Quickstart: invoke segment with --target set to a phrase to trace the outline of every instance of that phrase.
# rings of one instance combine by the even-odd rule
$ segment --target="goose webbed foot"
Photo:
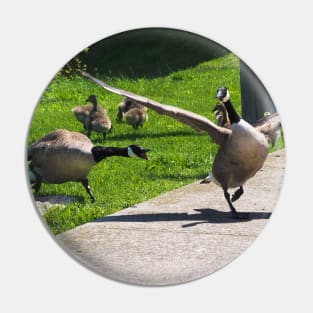
[[[231,201],[234,202],[239,199],[244,192],[243,188],[241,185],[240,188],[235,191],[231,198]]]
[[[96,199],[95,198],[93,194],[89,185],[88,179],[87,178],[81,181],[81,182],[84,187],[86,191],[89,195],[90,196],[90,200],[93,202],[95,202]]]

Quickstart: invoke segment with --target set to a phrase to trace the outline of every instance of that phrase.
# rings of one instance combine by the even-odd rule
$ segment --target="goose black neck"
[[[98,104],[96,100],[95,100],[91,103],[93,103],[93,110],[94,112],[98,110]]]
[[[114,156],[129,157],[128,154],[128,148],[108,147],[106,147],[96,146],[92,148],[92,153],[93,157],[96,162],[99,162],[105,158]]]
[[[238,123],[240,120],[241,119],[238,113],[237,113],[230,100],[228,100],[228,101],[224,103],[226,109],[228,114],[229,120],[231,124],[236,123]]]

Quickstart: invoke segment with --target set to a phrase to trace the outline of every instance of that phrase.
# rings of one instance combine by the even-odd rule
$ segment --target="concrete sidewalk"
[[[277,203],[284,175],[285,161],[285,150],[281,150],[270,155],[261,171],[245,185],[245,194],[234,204],[239,211],[251,212],[251,220],[240,220],[232,218],[221,189],[212,183],[208,185],[202,185],[197,182],[126,209],[96,221],[81,226],[56,236],[59,243],[76,259],[89,268],[106,277],[129,283],[144,285],[167,285],[185,282],[205,276],[223,267],[245,251],[263,229]]]

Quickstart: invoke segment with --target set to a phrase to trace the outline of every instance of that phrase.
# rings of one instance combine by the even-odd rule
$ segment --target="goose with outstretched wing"
[[[217,98],[226,108],[229,119],[231,125],[230,129],[218,126],[206,118],[198,114],[173,106],[162,104],[155,101],[118,88],[113,87],[85,72],[81,72],[83,76],[88,78],[107,90],[133,100],[155,111],[160,114],[166,115],[192,127],[195,131],[205,132],[210,136],[215,143],[219,145],[219,149],[215,157],[210,175],[200,183],[207,183],[212,181],[223,189],[225,198],[234,217],[239,218],[249,218],[249,213],[237,212],[233,204],[243,193],[243,184],[260,170],[267,158],[269,146],[268,142],[271,134],[280,128],[280,119],[278,114],[273,114],[264,119],[254,127],[240,117],[232,105],[230,98],[230,93],[226,87],[220,87],[217,91]],[[237,188],[232,197],[228,191],[231,188]]]

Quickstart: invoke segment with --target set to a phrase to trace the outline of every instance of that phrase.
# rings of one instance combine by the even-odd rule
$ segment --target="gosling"
[[[110,119],[105,109],[100,107],[99,107],[96,96],[94,95],[90,95],[86,101],[92,103],[93,107],[87,118],[86,122],[87,136],[89,137],[91,136],[91,132],[92,130],[99,133],[102,133],[104,141],[108,132],[111,132],[112,126],[111,120]]]
[[[148,120],[148,116],[147,111],[140,107],[134,107],[127,111],[125,115],[125,120],[127,124],[132,126],[135,130],[139,128],[137,127],[142,127],[145,121],[146,122]]]
[[[148,109],[144,106],[129,98],[125,97],[124,101],[118,104],[118,111],[116,119],[119,123],[123,121],[123,116],[130,110],[134,108],[141,108],[145,113],[147,110]]]
[[[93,108],[93,106],[91,105],[81,105],[83,106],[78,106],[74,108],[71,110],[73,113],[76,119],[83,124],[84,129],[87,129],[87,123],[89,115]]]

